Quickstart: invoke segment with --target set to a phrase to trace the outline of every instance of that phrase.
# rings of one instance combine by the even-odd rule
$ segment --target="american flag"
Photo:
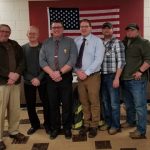
[[[49,26],[48,24],[49,28],[51,24],[52,21],[57,20],[61,20],[63,23],[65,28],[64,33],[64,35],[69,36],[73,38],[80,35],[79,24],[79,20],[85,19],[89,19],[92,23],[92,33],[102,38],[103,36],[101,31],[102,31],[101,27],[103,23],[107,22],[111,22],[113,25],[114,34],[116,37],[120,37],[120,8],[118,7],[115,7],[111,8],[103,8],[89,9],[69,8],[48,8],[48,20]],[[50,27],[49,29],[50,32]]]

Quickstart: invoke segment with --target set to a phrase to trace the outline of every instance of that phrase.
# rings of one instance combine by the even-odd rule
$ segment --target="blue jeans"
[[[147,106],[146,93],[147,81],[145,80],[123,80],[122,83],[122,89],[125,105],[126,105],[127,121],[130,124],[134,124],[136,122],[137,129],[141,134],[145,134],[146,133],[147,115]]]
[[[119,92],[119,88],[113,88],[113,82],[115,75],[116,74],[103,74],[101,77],[101,94],[102,98],[103,110],[104,119],[107,125],[110,127],[118,129],[120,128],[120,103]]]

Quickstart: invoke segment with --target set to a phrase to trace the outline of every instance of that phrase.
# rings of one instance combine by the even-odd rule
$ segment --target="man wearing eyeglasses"
[[[80,27],[81,36],[77,37],[75,40],[78,50],[78,55],[77,62],[75,66],[75,70],[78,78],[78,86],[79,96],[83,109],[84,121],[84,125],[82,129],[81,129],[79,133],[80,135],[84,135],[88,132],[89,132],[88,137],[90,138],[94,138],[97,134],[97,130],[99,122],[100,116],[100,103],[99,99],[100,79],[100,73],[101,65],[103,60],[104,52],[104,47],[102,42],[101,39],[92,34],[91,33],[92,30],[91,23],[88,19],[81,20]]]
[[[47,85],[48,95],[50,114],[51,130],[50,139],[55,139],[58,135],[60,131],[61,127],[60,107],[60,103],[62,103],[62,124],[65,136],[66,139],[70,139],[72,135],[71,131],[72,121],[72,69],[74,66],[76,61],[77,55],[77,49],[73,39],[63,36],[64,27],[62,22],[58,20],[59,21],[54,21],[51,26],[51,31],[52,35],[49,39],[44,42],[40,52],[40,64],[43,69],[47,74]]]
[[[26,137],[23,134],[19,133],[18,128],[19,128],[20,106],[20,76],[22,73],[24,67],[23,66],[23,52],[22,48],[16,41],[9,39],[11,33],[11,29],[8,25],[4,24],[0,24],[0,150],[2,150],[6,149],[6,146],[2,140],[3,130],[4,130],[5,114],[7,108],[7,115],[9,127],[8,126],[9,134],[10,138],[12,138],[23,141],[22,140]]]

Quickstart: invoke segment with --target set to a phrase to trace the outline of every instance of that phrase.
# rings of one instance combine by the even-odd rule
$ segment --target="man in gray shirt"
[[[48,96],[50,113],[51,127],[51,132],[50,139],[55,139],[59,133],[61,127],[60,108],[60,101],[62,104],[62,123],[64,131],[65,137],[65,138],[70,139],[72,135],[71,133],[72,117],[72,69],[74,66],[76,62],[77,54],[77,48],[73,40],[74,39],[72,39],[68,37],[64,37],[63,34],[64,29],[63,24],[61,21],[54,21],[51,26],[52,36],[44,42],[40,52],[40,64],[43,69],[47,74],[47,84]]]
[[[48,103],[46,95],[47,95],[46,90],[46,83],[45,74],[43,70],[41,68],[39,64],[39,54],[42,44],[38,42],[39,38],[39,29],[35,26],[30,26],[29,30],[28,28],[27,36],[29,40],[29,42],[22,46],[23,48],[24,53],[25,67],[23,75],[24,79],[24,90],[27,107],[29,119],[31,124],[31,128],[27,131],[27,134],[30,135],[37,131],[36,130],[40,128],[40,121],[36,112],[36,97],[37,89],[39,94],[40,99],[42,102],[43,106],[44,120],[44,124],[43,124],[46,131],[48,134],[50,126],[48,114],[49,114],[48,109]]]

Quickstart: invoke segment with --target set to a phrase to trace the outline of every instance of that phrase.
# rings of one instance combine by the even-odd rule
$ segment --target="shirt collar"
[[[90,40],[91,36],[91,32],[88,36],[84,37],[82,36],[81,35],[81,40],[83,40],[85,38],[86,40]]]
[[[59,41],[60,42],[63,38],[64,36],[63,35],[59,38],[57,38],[53,37],[53,40],[54,42]]]

